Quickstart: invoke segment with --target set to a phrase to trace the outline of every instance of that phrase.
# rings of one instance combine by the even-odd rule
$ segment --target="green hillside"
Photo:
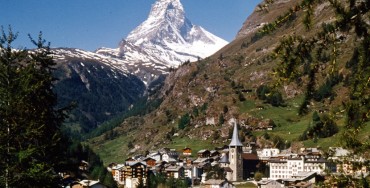
[[[370,89],[369,78],[369,23],[369,0],[353,4],[346,1],[321,1],[317,0],[291,1],[276,0],[262,2],[245,22],[236,39],[211,57],[193,63],[185,63],[167,77],[161,91],[155,97],[164,100],[159,107],[146,115],[128,118],[119,126],[114,129],[118,136],[114,139],[108,141],[104,135],[90,139],[88,142],[106,163],[123,161],[129,155],[164,147],[172,147],[180,150],[186,146],[191,147],[196,151],[203,148],[212,149],[217,146],[228,144],[229,133],[232,125],[231,120],[236,119],[241,128],[240,134],[242,141],[246,144],[251,141],[256,142],[259,147],[297,148],[302,146],[327,148],[331,146],[353,146],[364,149],[369,145],[362,141],[369,138],[369,115],[370,111],[369,98]],[[270,126],[274,127],[273,130],[259,130]]]

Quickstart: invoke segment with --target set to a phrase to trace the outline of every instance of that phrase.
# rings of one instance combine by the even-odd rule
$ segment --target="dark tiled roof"
[[[224,167],[225,172],[233,172],[233,170],[229,167]]]
[[[258,156],[256,154],[250,153],[243,153],[242,156],[243,159],[246,160],[259,160]]]

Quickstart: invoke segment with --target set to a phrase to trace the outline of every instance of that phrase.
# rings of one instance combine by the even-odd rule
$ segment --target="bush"
[[[319,138],[324,138],[329,137],[335,134],[339,131],[338,127],[334,120],[329,116],[325,114],[324,114],[321,118],[315,110],[313,117],[312,116],[313,121],[304,132],[300,135],[299,140],[304,141],[302,140],[312,139],[316,140]]]
[[[182,116],[179,122],[178,127],[180,129],[186,129],[184,128],[190,124],[190,116],[187,112],[186,114]]]
[[[265,85],[261,85],[257,88],[256,92],[258,99],[263,100],[268,103],[276,107],[280,106],[284,106],[285,104],[282,95],[279,91],[273,90],[268,86]]]
[[[282,106],[284,105],[284,101],[282,96],[280,92],[274,92],[268,97],[267,102],[273,106],[278,107],[278,106]]]
[[[257,181],[258,181],[262,180],[263,174],[259,172],[256,172],[254,176],[254,180]]]
[[[258,99],[262,100],[266,100],[267,99],[266,94],[270,93],[270,88],[268,86],[264,85],[260,85],[257,89],[256,92]]]

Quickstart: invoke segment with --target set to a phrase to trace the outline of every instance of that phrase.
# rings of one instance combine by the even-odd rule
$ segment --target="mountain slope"
[[[159,146],[185,147],[189,143],[222,145],[226,143],[231,125],[234,121],[242,126],[242,139],[257,142],[258,146],[271,146],[287,147],[291,144],[312,147],[319,146],[323,147],[336,146],[340,144],[340,135],[345,129],[344,125],[345,117],[342,101],[348,101],[348,83],[344,82],[332,86],[333,95],[325,98],[318,102],[313,99],[309,104],[312,110],[306,115],[298,115],[298,111],[303,100],[306,89],[304,85],[309,81],[307,75],[303,74],[295,83],[284,83],[276,89],[284,96],[285,105],[276,107],[258,99],[256,91],[261,85],[267,85],[276,83],[274,72],[279,65],[280,59],[276,58],[275,49],[280,44],[280,40],[295,36],[306,38],[317,36],[324,26],[335,21],[334,9],[327,1],[318,1],[312,8],[312,30],[307,30],[303,22],[308,8],[301,5],[302,1],[276,0],[263,2],[246,21],[235,40],[210,57],[195,63],[185,64],[169,75],[161,92],[163,102],[159,108],[144,117],[133,117],[114,130],[122,135],[115,140],[105,141],[102,137],[89,140],[95,145],[94,149],[101,154],[108,163],[124,157],[128,151],[126,143],[131,140],[135,145],[135,149],[129,152],[138,152],[152,149]],[[328,138],[298,142],[300,135],[310,126],[313,111],[329,112],[340,128],[340,133]],[[349,74],[346,65],[350,58],[357,40],[352,31],[347,33],[335,31],[335,47],[324,49],[324,54],[331,54],[335,49],[336,55],[336,68],[345,79]],[[315,86],[318,90],[327,80],[327,72],[331,67],[330,63],[320,66]],[[274,130],[267,133],[251,131],[266,125],[276,126]],[[367,138],[368,126],[366,130],[358,134],[359,138]],[[109,146],[115,146],[115,151],[109,150]],[[183,126],[182,122],[190,122]],[[177,132],[179,137],[173,136]],[[135,124],[131,122],[140,122]]]
[[[140,79],[133,75],[129,74],[125,68],[121,64],[119,59],[114,59],[90,52],[77,49],[52,49],[56,63],[55,77],[58,79],[55,85],[55,91],[58,96],[59,106],[63,107],[68,105],[73,102],[76,102],[76,107],[73,111],[71,116],[68,122],[81,124],[77,131],[87,132],[93,129],[99,124],[126,111],[130,106],[143,97],[146,91],[146,87]]]

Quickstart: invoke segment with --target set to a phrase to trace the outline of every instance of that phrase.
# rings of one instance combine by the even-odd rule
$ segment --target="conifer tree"
[[[10,27],[7,35],[1,27],[0,46],[0,155],[0,187],[60,187],[59,177],[56,172],[62,149],[61,144],[62,134],[61,136],[60,127],[64,118],[63,110],[56,110],[55,108],[57,101],[56,95],[52,92],[54,79],[52,73],[54,63],[52,59],[48,43],[46,46],[41,33],[37,41],[33,40],[30,36],[31,41],[36,45],[37,49],[30,51],[23,49],[17,50],[12,48],[12,44],[17,37]]]

